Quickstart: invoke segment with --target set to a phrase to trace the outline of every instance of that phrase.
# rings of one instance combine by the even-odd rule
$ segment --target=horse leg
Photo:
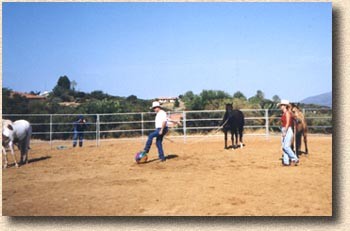
[[[227,149],[227,130],[225,130],[224,133],[225,147],[223,148]]]
[[[21,140],[19,144],[20,148],[21,158],[20,163],[23,164],[28,164],[28,148],[26,146],[26,140],[22,140],[22,142]]]
[[[235,147],[234,145],[235,141],[234,134],[234,130],[231,129],[231,140],[232,146],[231,146],[233,150]]]
[[[299,156],[301,153],[300,148],[301,150],[301,132],[296,132],[296,148],[295,152],[298,157],[299,157]]]
[[[243,142],[243,127],[240,127],[239,130],[239,134],[240,146],[242,149],[244,145]]]
[[[303,137],[305,148],[305,154],[308,154],[307,137],[307,133],[305,132],[303,133]]]
[[[12,143],[10,146],[10,148],[11,154],[15,163],[15,165],[18,169],[19,166],[14,152],[14,147]]]
[[[8,167],[8,163],[7,154],[4,146],[2,146],[2,152],[4,156],[5,160],[3,168],[7,168]]]
[[[238,129],[236,128],[234,129],[235,141],[235,148],[238,147]]]
[[[12,142],[10,142],[8,146],[9,146],[12,157],[14,161],[15,165],[18,169],[19,166],[14,152],[14,147]],[[5,148],[3,145],[2,150],[2,151],[5,157],[5,161],[4,168],[7,168],[8,166],[8,162],[7,153]]]
[[[26,160],[26,164],[30,163],[29,162],[29,157],[30,141],[32,133],[32,127],[30,126],[27,132],[27,135],[25,141],[26,141],[25,144]]]

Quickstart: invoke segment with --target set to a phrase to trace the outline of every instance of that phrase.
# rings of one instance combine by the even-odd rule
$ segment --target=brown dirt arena
[[[332,216],[332,136],[309,136],[309,156],[301,156],[300,166],[281,167],[280,137],[269,137],[245,136],[245,145],[244,149],[224,150],[223,137],[188,138],[186,144],[182,138],[164,141],[164,147],[169,159],[165,162],[161,162],[157,159],[156,148],[154,144],[149,155],[149,163],[137,165],[134,161],[134,154],[143,148],[144,140],[138,139],[105,141],[98,147],[92,142],[86,142],[82,148],[71,148],[71,143],[64,143],[69,148],[61,150],[55,148],[62,144],[54,143],[52,150],[47,143],[32,143],[30,153],[30,163],[17,169],[13,166],[2,171],[2,216],[151,216],[155,215],[176,216]],[[13,160],[9,155],[10,164]]]

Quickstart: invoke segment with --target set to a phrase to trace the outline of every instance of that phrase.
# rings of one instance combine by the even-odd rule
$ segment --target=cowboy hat
[[[160,103],[158,101],[154,101],[153,103],[152,101],[152,107],[149,108],[151,109],[155,109],[153,108],[159,107],[160,109]]]
[[[288,100],[282,99],[280,103],[277,104],[278,106],[285,105],[289,106],[290,104],[290,102]]]

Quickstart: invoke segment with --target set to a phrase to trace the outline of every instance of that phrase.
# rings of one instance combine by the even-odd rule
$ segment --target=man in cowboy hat
[[[155,131],[149,134],[144,150],[144,152],[148,153],[150,149],[152,144],[153,138],[156,138],[156,144],[158,151],[159,158],[162,162],[166,160],[163,149],[162,144],[163,138],[165,134],[166,134],[168,130],[167,123],[167,116],[166,112],[162,109],[159,102],[155,101],[154,101],[151,108],[149,108],[153,110],[156,112],[155,123]]]
[[[283,157],[282,164],[285,166],[289,166],[291,161],[295,166],[298,165],[299,161],[298,157],[296,156],[291,147],[293,140],[293,114],[292,116],[290,109],[289,111],[290,105],[290,104],[288,100],[283,99],[278,105],[281,109],[283,113],[281,120],[282,142]]]

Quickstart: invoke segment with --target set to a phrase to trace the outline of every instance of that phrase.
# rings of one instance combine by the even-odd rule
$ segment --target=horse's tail
[[[303,125],[305,133],[309,132],[308,131],[308,127],[306,122],[304,119],[303,124]]]

